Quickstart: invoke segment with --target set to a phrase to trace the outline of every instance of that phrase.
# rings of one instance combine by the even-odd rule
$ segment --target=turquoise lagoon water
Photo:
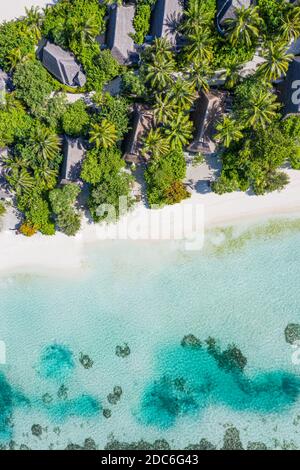
[[[17,449],[24,445],[36,449],[55,448],[62,449],[72,443],[82,446],[86,438],[93,439],[100,449],[113,441],[131,443],[143,440],[152,443],[158,439],[165,439],[172,448],[183,448],[206,439],[219,448],[223,447],[225,431],[237,428],[242,446],[246,448],[250,442],[260,442],[271,448],[300,448],[300,366],[292,362],[293,348],[285,341],[284,330],[288,322],[300,323],[300,237],[299,222],[282,222],[271,226],[249,229],[240,236],[233,239],[229,228],[212,233],[204,250],[200,252],[186,252],[180,244],[115,242],[90,245],[87,249],[85,265],[81,272],[65,276],[25,274],[3,275],[0,280],[0,339],[6,342],[8,364],[0,366],[0,444]],[[131,353],[125,357],[116,356],[116,347],[128,344]],[[79,358],[87,354],[92,361],[89,368],[84,368]],[[199,339],[191,343],[182,338],[191,334]]]

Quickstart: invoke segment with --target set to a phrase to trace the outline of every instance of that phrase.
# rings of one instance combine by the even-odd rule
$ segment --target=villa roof
[[[141,152],[143,145],[143,138],[148,131],[152,128],[153,124],[153,114],[151,110],[147,107],[140,104],[136,104],[134,111],[134,118],[131,132],[127,142],[127,148],[124,156],[125,160],[129,163],[136,163],[141,156]]]
[[[134,41],[131,36],[131,34],[136,34],[133,26],[133,20],[135,13],[135,6],[133,5],[126,6],[112,5],[109,11],[109,18],[106,39],[106,43],[116,60],[121,64],[129,64],[136,61],[138,56],[135,49]]]
[[[299,55],[300,53],[300,38],[296,38],[298,39],[293,40],[290,45],[287,51],[287,53],[289,53],[295,55]]]
[[[40,56],[43,64],[48,71],[53,75],[62,83],[66,85],[74,87],[79,86],[81,87],[85,85],[86,81],[86,77],[82,71],[81,67],[77,62],[73,54],[50,42],[46,42],[45,46],[40,50]]]
[[[300,79],[300,57],[295,57],[289,66],[287,74],[284,80],[279,85],[280,96],[284,106],[283,111],[283,116],[288,117],[289,115],[300,114],[299,86],[296,85]]]
[[[4,72],[1,68],[0,70],[0,91],[4,90],[6,88],[6,84],[8,79],[8,76],[6,72]]]
[[[178,26],[181,19],[183,15],[183,0],[157,0],[153,13],[151,29],[151,35],[155,37],[163,37],[169,40],[172,44],[176,43],[178,32]]]
[[[61,175],[61,182],[65,182],[69,181],[76,182],[80,178],[80,174],[83,160],[85,156],[86,152],[85,148],[81,139],[71,138],[65,135],[64,142],[64,158]]]
[[[216,146],[213,137],[216,125],[220,118],[223,112],[225,93],[218,91],[211,91],[207,93],[202,92],[196,101],[194,110],[192,113],[192,117],[194,124],[195,131],[194,134],[194,140],[190,145],[188,149],[191,152],[200,152],[205,154],[214,152]]]
[[[219,32],[224,33],[224,24],[227,19],[235,19],[235,10],[243,7],[248,8],[252,4],[252,0],[217,0],[217,14],[216,19]]]

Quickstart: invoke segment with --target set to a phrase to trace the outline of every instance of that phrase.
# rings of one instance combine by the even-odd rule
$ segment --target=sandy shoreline
[[[123,218],[118,224],[109,226],[90,224],[84,221],[82,229],[76,237],[70,238],[58,233],[53,237],[46,237],[39,235],[29,239],[14,233],[9,225],[0,234],[0,272],[19,270],[50,270],[62,271],[79,270],[85,258],[85,248],[88,243],[106,240],[122,239],[135,240],[161,240],[163,231],[162,225],[166,224],[167,233],[169,228],[172,232],[164,239],[188,239],[197,232],[211,227],[257,221],[277,216],[300,214],[300,171],[286,170],[290,178],[290,184],[281,192],[277,192],[263,196],[255,196],[244,193],[237,192],[220,196],[213,193],[207,187],[204,193],[194,191],[190,199],[172,207],[167,207],[153,212],[141,205],[131,213]],[[36,6],[44,7],[48,4],[53,4],[56,0],[13,0],[2,4],[0,10],[0,22],[22,16],[25,11],[25,7]],[[199,177],[199,182],[205,183],[210,176],[209,169],[205,167]]]
[[[9,21],[21,17],[25,14],[25,7],[28,8],[37,6],[42,8],[49,4],[50,5],[55,3],[55,0],[12,0],[10,1],[6,0],[2,0],[0,10],[0,22]]]
[[[219,196],[211,192],[203,194],[194,193],[190,199],[171,207],[166,207],[157,211],[150,210],[142,206],[137,207],[133,212],[122,218],[118,224],[109,226],[96,224],[89,224],[85,220],[79,234],[75,237],[67,237],[59,233],[52,237],[38,235],[28,239],[9,230],[5,230],[0,233],[0,271],[26,271],[55,270],[59,272],[80,269],[84,262],[86,246],[91,243],[102,243],[106,240],[122,239],[147,241],[160,240],[165,231],[159,232],[162,222],[166,223],[170,230],[165,239],[190,239],[198,231],[202,229],[202,216],[204,212],[204,229],[207,230],[212,227],[257,222],[270,218],[289,215],[300,215],[300,171],[288,170],[291,182],[282,192],[277,192],[262,196],[254,196],[238,192]],[[200,224],[195,225],[196,218]]]

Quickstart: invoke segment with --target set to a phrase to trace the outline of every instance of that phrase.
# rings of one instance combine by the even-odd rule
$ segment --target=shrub
[[[37,229],[35,226],[30,224],[31,223],[25,222],[21,225],[21,226],[19,230],[24,236],[30,237],[36,234],[38,230]]]
[[[62,118],[62,123],[63,131],[67,134],[71,136],[77,136],[82,135],[87,133],[87,127],[89,123],[89,116],[86,110],[86,106],[83,100],[79,100],[72,104],[68,105],[67,109]]]

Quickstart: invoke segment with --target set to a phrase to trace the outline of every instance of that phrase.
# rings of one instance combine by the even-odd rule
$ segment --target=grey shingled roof
[[[227,19],[231,19],[235,18],[235,10],[242,7],[249,8],[253,2],[250,0],[217,0],[217,16],[216,18],[218,30],[222,33],[224,32],[224,24]]]
[[[109,18],[107,30],[106,43],[116,60],[121,64],[129,64],[136,61],[137,57],[138,57],[135,48],[134,41],[130,35],[135,33],[132,21],[135,13],[135,5],[123,6],[114,5],[110,7]]]
[[[194,123],[195,132],[194,133],[194,140],[189,147],[188,150],[192,152],[200,152],[205,154],[214,152],[215,148],[215,144],[213,140],[213,136],[215,132],[215,128],[223,112],[223,105],[225,96],[224,93],[217,91],[211,91],[207,93],[201,92],[200,96],[195,103],[195,108],[192,114],[192,119]]]
[[[300,55],[300,38],[297,38],[297,39],[293,41],[287,51],[289,53],[295,55]]]
[[[283,109],[283,116],[287,117],[294,114],[300,114],[299,91],[299,84],[298,87],[296,83],[300,81],[300,57],[295,57],[293,61],[290,63],[288,71],[286,77],[283,82],[279,85],[280,95],[284,106]]]
[[[183,14],[183,0],[157,0],[153,13],[152,19],[151,32],[152,37],[163,37],[169,40],[172,44],[176,43],[178,32],[178,26]]]
[[[47,42],[40,52],[42,62],[45,67],[49,72],[53,75],[62,83],[69,86],[83,86],[86,82],[86,78],[82,71],[80,66],[77,62],[73,54],[69,52],[64,50],[60,47],[54,44]]]
[[[127,143],[127,148],[124,157],[126,161],[131,162],[137,161],[141,156],[141,152],[143,145],[143,139],[146,134],[150,130],[153,125],[153,113],[146,105],[136,104],[134,109],[134,113],[132,129],[128,138]]]
[[[8,79],[8,75],[1,69],[0,70],[0,104],[3,104],[5,101],[5,93]]]
[[[64,141],[64,159],[61,174],[61,178],[62,182],[66,181],[70,181],[75,182],[80,178],[81,169],[83,160],[85,156],[86,152],[85,148],[81,139],[76,139],[65,136]]]

